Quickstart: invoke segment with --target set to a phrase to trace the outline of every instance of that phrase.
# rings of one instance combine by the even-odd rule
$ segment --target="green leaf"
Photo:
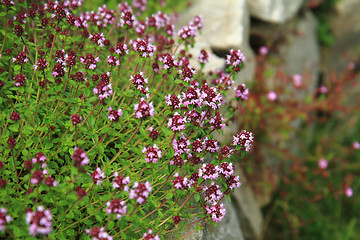
[[[194,196],[194,199],[197,203],[200,199],[200,194],[198,193],[197,192]]]
[[[168,199],[172,198],[173,197],[173,193],[171,192],[167,193],[167,194],[165,198]]]

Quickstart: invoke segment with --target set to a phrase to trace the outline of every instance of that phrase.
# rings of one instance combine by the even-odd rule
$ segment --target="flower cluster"
[[[147,181],[144,183],[135,182],[133,186],[133,189],[130,190],[129,197],[131,199],[136,199],[137,204],[141,204],[145,203],[152,189],[151,185],[149,181]]]
[[[224,128],[231,119],[225,110],[233,104],[223,97],[231,88],[235,74],[219,71],[214,81],[207,78],[214,75],[204,72],[204,65],[209,62],[210,52],[202,50],[194,67],[189,50],[203,26],[202,18],[196,15],[187,26],[175,30],[175,18],[160,11],[149,16],[141,16],[149,6],[145,0],[124,1],[113,10],[104,5],[93,11],[85,12],[80,8],[84,0],[58,1],[10,1],[4,0],[0,6],[6,27],[3,50],[0,56],[0,75],[6,79],[0,80],[0,111],[3,115],[0,149],[4,159],[0,164],[1,175],[0,189],[4,189],[4,207],[0,212],[0,230],[8,232],[15,238],[22,238],[27,232],[17,230],[21,225],[20,213],[27,208],[26,222],[29,226],[29,234],[36,237],[83,238],[84,233],[96,240],[119,238],[144,239],[161,239],[154,232],[164,233],[173,228],[173,223],[181,228],[186,224],[182,219],[191,201],[197,214],[220,221],[226,213],[218,202],[234,188],[240,186],[239,176],[234,176],[234,166],[229,162],[236,146],[247,151],[253,139],[251,133],[244,131],[234,137],[233,145],[219,142],[213,133]],[[239,65],[239,52],[233,51],[230,59],[232,66]],[[19,200],[20,194],[23,208],[13,213],[12,203]],[[177,210],[162,211],[169,206]],[[149,229],[144,234],[137,229]],[[52,234],[52,223],[57,225]],[[72,223],[81,219],[81,224]],[[105,224],[97,227],[99,221]],[[11,216],[15,218],[10,224]]]
[[[125,202],[126,201],[121,201],[117,198],[116,198],[111,201],[112,202],[107,202],[107,208],[105,209],[108,214],[116,214],[116,219],[123,217],[121,216],[127,213],[127,206]]]
[[[12,217],[11,216],[6,214],[7,212],[6,208],[1,208],[0,211],[0,231],[4,231],[6,227],[6,223],[10,222],[12,221]]]
[[[26,215],[26,224],[30,225],[29,228],[29,234],[33,236],[35,236],[38,234],[47,235],[51,232],[52,222],[52,216],[50,210],[48,209],[45,210],[43,206],[38,206],[36,211],[32,211],[31,209],[28,209]]]

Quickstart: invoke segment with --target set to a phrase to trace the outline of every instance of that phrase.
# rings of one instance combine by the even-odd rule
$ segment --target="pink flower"
[[[156,50],[156,46],[151,44],[148,40],[139,38],[135,40],[131,40],[130,43],[134,51],[139,53],[139,56],[144,57],[153,56],[153,55]]]
[[[148,83],[148,78],[145,78],[143,72],[141,71],[137,74],[131,75],[130,80],[135,87],[136,89],[140,89],[144,87],[145,83]]]
[[[171,181],[173,184],[174,188],[179,189],[185,189],[191,186],[189,184],[188,182],[188,179],[185,177],[179,176],[179,174],[177,173],[174,174],[175,179],[171,180]]]
[[[85,229],[86,234],[90,234],[93,237],[92,240],[113,240],[113,237],[108,234],[108,233],[104,231],[106,229],[103,227],[101,228],[97,227],[93,227],[91,230],[87,229]]]
[[[249,91],[245,86],[245,84],[240,84],[242,85],[239,85],[235,91],[235,97],[239,98],[244,101],[246,101],[248,98]]]
[[[222,94],[217,92],[216,88],[212,87],[210,87],[206,84],[204,84],[201,88],[201,95],[200,93],[202,103],[203,105],[208,106],[214,110],[220,108],[222,101]]]
[[[178,62],[176,61],[174,56],[168,53],[164,53],[160,55],[159,60],[159,61],[163,63],[163,69],[167,70],[173,67],[178,65]]]
[[[319,159],[318,164],[319,168],[324,170],[325,169],[326,169],[328,165],[328,161],[324,158],[320,158],[322,159]]]
[[[152,162],[152,163],[156,163],[157,162],[159,158],[161,158],[162,151],[158,148],[156,144],[153,144],[153,147],[149,147],[149,148],[144,147],[142,151],[146,155],[145,159],[147,163]]]
[[[21,116],[18,112],[14,111],[13,111],[9,117],[10,120],[15,121],[20,120]]]
[[[89,37],[92,42],[100,46],[101,47],[105,46],[104,43],[105,38],[103,33],[99,34],[100,33],[96,33],[93,35],[89,34],[91,35]]]
[[[18,74],[14,77],[13,78],[15,81],[14,85],[18,87],[24,85],[27,79],[27,77],[26,77],[20,73],[21,74]]]
[[[242,130],[240,133],[235,136],[233,136],[233,146],[241,146],[241,150],[250,151],[251,143],[252,143],[254,138],[252,132],[247,132],[246,130]]]
[[[212,218],[213,221],[218,222],[222,220],[225,216],[226,214],[226,210],[223,203],[219,204],[221,205],[218,204],[210,206],[205,206],[205,210],[207,211],[207,214],[210,214]]]
[[[112,181],[113,189],[117,189],[127,191],[129,190],[128,186],[126,186],[130,181],[129,175],[128,177],[124,177],[123,175],[119,175],[118,172],[115,172],[113,176],[116,178]]]
[[[10,215],[6,215],[7,211],[7,209],[3,208],[1,208],[0,211],[0,231],[4,231],[6,226],[4,225],[7,223],[11,221],[12,221],[12,217]]]
[[[229,189],[235,189],[233,188],[238,187],[238,189],[241,185],[241,183],[239,179],[239,176],[235,176],[231,175],[230,177],[226,179],[226,183]]]
[[[204,150],[204,146],[203,141],[202,143],[200,139],[197,139],[193,141],[192,146],[192,151],[195,152],[199,153],[202,152],[203,148]]]
[[[155,235],[154,237],[153,232],[150,228],[148,231],[148,232],[143,234],[143,238],[141,239],[148,240],[160,240],[160,237],[157,235]]]
[[[166,96],[165,97],[166,102],[165,100],[166,105],[169,105],[173,107],[171,108],[180,108],[181,102],[181,97],[174,95],[170,95],[170,94]]]
[[[29,234],[33,236],[36,236],[37,234],[48,235],[51,231],[52,221],[52,217],[51,213],[49,209],[44,210],[44,206],[38,206],[36,211],[33,212],[31,209],[28,209],[26,215],[26,224],[30,225],[29,228]]]
[[[274,91],[270,91],[269,93],[268,91],[267,97],[269,101],[275,101],[277,99],[277,95]]]
[[[32,163],[39,163],[43,169],[44,168],[48,165],[45,163],[47,159],[45,155],[43,154],[45,153],[40,152],[36,154],[34,158],[32,158]]]
[[[73,155],[71,157],[74,161],[74,166],[75,166],[79,167],[80,165],[83,166],[87,165],[90,161],[90,160],[86,155],[86,153],[81,149],[76,147],[75,146]]]
[[[204,146],[205,150],[206,150],[210,152],[217,152],[219,150],[218,143],[217,141],[213,139],[208,139],[207,137],[205,138],[203,143],[205,147]]]
[[[46,170],[41,171],[39,170],[35,170],[33,173],[33,174],[30,181],[32,185],[33,183],[34,185],[39,183],[44,179],[44,175],[48,173],[47,172]]]
[[[174,155],[177,156],[181,155],[183,153],[189,153],[190,151],[190,149],[188,148],[190,144],[190,141],[186,139],[182,132],[180,139],[176,140],[174,139],[172,143],[174,151],[175,151]]]
[[[127,213],[127,206],[125,201],[121,201],[117,198],[116,198],[111,201],[112,202],[107,202],[107,208],[105,209],[108,214],[116,214],[116,219],[123,217],[121,216]]]
[[[210,186],[205,186],[204,185],[203,190],[205,197],[204,195],[204,200],[209,204],[214,205],[219,201],[220,201],[223,196],[223,194],[220,189],[220,186],[212,182]]]
[[[352,197],[353,193],[353,192],[352,188],[348,186],[349,187],[346,187],[345,191],[345,195],[348,197]]]
[[[294,86],[297,87],[301,87],[302,85],[302,76],[298,74],[294,74],[292,77]]]
[[[352,145],[354,149],[359,150],[360,148],[360,143],[356,141],[352,143],[354,144]]]
[[[101,171],[101,170],[98,166],[96,170],[97,171],[95,171],[91,174],[92,180],[93,178],[93,183],[96,183],[96,185],[101,185],[102,181],[101,178],[104,179],[105,177],[105,173]]]
[[[136,199],[136,201],[138,204],[142,204],[146,201],[149,196],[152,189],[151,185],[149,181],[144,182],[146,183],[141,183],[135,182],[131,191],[130,189],[129,198],[130,199]]]
[[[268,53],[268,48],[265,46],[261,46],[259,49],[259,54],[263,56],[266,56]]]
[[[77,125],[81,123],[82,117],[77,114],[75,114],[70,117],[71,118],[71,122],[73,125]]]
[[[145,118],[150,116],[154,117],[154,114],[155,110],[152,102],[148,103],[146,102],[144,98],[140,98],[140,102],[138,104],[134,104],[135,118]]]
[[[233,49],[230,50],[230,55],[227,55],[227,57],[226,62],[227,66],[232,66],[232,67],[235,72],[239,72],[241,67],[245,61],[245,57],[241,51],[240,50],[236,50],[236,51]]]
[[[185,129],[186,117],[182,117],[178,112],[175,112],[173,117],[169,119],[167,126],[167,127],[171,128],[171,130],[175,132],[177,131],[181,131]]]
[[[218,166],[214,166],[213,164],[209,163],[205,164],[205,162],[200,169],[199,167],[198,174],[199,172],[199,177],[201,177],[205,180],[209,179],[214,180],[216,180],[219,176],[219,171],[220,173]]]
[[[322,85],[321,87],[320,85],[319,91],[320,93],[325,94],[329,91],[328,90],[326,86]]]
[[[118,122],[120,117],[121,115],[122,117],[123,112],[122,114],[122,109],[119,108],[118,110],[112,110],[112,109],[110,106],[107,110],[109,111],[108,118],[110,121],[114,122]]]
[[[219,165],[219,172],[227,178],[234,174],[234,168],[232,163],[231,163],[224,162]]]
[[[200,56],[199,54],[198,59],[199,62],[204,64],[208,62],[208,61],[211,56],[211,54],[207,53],[203,48],[200,52]]]

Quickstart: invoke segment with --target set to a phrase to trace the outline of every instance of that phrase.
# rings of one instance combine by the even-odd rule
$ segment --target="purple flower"
[[[200,55],[198,57],[198,61],[201,63],[206,64],[211,56],[210,54],[206,52],[207,51],[203,49],[200,51]]]
[[[38,206],[36,211],[33,212],[31,209],[28,209],[26,215],[26,224],[30,225],[29,228],[29,234],[33,236],[36,236],[37,234],[48,235],[51,231],[52,221],[52,217],[51,213],[49,209],[44,210],[44,206]]]
[[[239,50],[234,51],[236,50],[231,49],[230,51],[230,55],[227,55],[227,57],[226,62],[227,66],[232,66],[232,67],[235,72],[239,72],[242,65],[245,61],[245,57],[241,51]]]
[[[141,72],[137,74],[131,75],[130,80],[135,87],[136,89],[140,89],[143,88],[146,83],[148,83],[148,78],[145,78],[143,72],[139,71]]]
[[[18,112],[14,111],[13,111],[9,117],[10,120],[15,121],[20,120],[21,116]]]
[[[146,102],[144,98],[140,98],[140,102],[138,104],[134,104],[135,118],[145,118],[150,116],[154,117],[154,114],[155,110],[152,102],[148,103]]]
[[[175,179],[171,180],[171,181],[173,184],[174,188],[179,189],[183,189],[181,190],[189,188],[190,186],[186,177],[179,176],[179,174],[177,173],[175,173],[174,176]]]
[[[226,214],[226,210],[223,203],[219,204],[221,205],[218,204],[210,206],[205,206],[205,210],[207,211],[207,214],[210,214],[212,218],[213,221],[218,222],[222,220],[225,216]]]
[[[144,182],[146,183],[141,183],[135,182],[131,191],[130,189],[129,198],[130,199],[136,199],[136,202],[139,204],[143,204],[147,199],[152,189],[151,185],[149,181]]]
[[[148,40],[139,38],[135,40],[131,40],[130,43],[134,51],[139,53],[139,56],[144,57],[153,56],[153,55],[156,50],[156,46],[148,42]]]
[[[242,130],[240,133],[235,136],[233,136],[233,146],[241,146],[241,150],[250,151],[251,143],[252,143],[254,138],[253,139],[253,134],[250,132],[245,131],[247,130]]]
[[[97,227],[93,227],[91,230],[87,229],[85,229],[86,234],[90,234],[93,237],[92,240],[113,240],[113,237],[108,234],[108,233],[104,231],[106,229],[103,227],[101,228]]]
[[[3,231],[5,230],[6,224],[7,223],[11,221],[12,221],[12,217],[10,215],[6,215],[7,211],[7,209],[5,208],[1,208],[0,211],[0,231],[4,232]]]
[[[122,117],[123,112],[122,114],[122,109],[119,108],[118,110],[112,110],[112,109],[110,106],[107,110],[109,111],[108,115],[108,119],[113,122],[118,122],[120,117],[121,115]]]
[[[190,151],[189,147],[190,143],[190,141],[186,139],[186,138],[182,132],[181,135],[180,139],[176,140],[174,139],[172,143],[174,151],[175,151],[174,155],[177,156],[181,155],[183,153],[189,153]]]
[[[156,144],[153,144],[153,147],[146,148],[145,146],[142,151],[144,154],[145,152],[145,159],[147,163],[151,162],[155,164],[162,155],[162,151],[158,148]]]
[[[205,180],[209,179],[214,180],[216,180],[219,176],[219,167],[214,165],[210,163],[205,164],[205,162],[200,169],[199,167],[198,174],[199,172],[199,177],[201,177]]]
[[[204,196],[204,200],[209,204],[214,205],[219,201],[220,201],[223,196],[223,194],[220,189],[220,186],[212,182],[210,186],[204,186],[203,188]]]
[[[71,122],[73,125],[77,125],[81,123],[82,117],[80,115],[76,114],[75,114],[70,117],[71,121]]]
[[[181,131],[185,129],[186,117],[182,117],[178,112],[175,112],[173,117],[169,119],[167,126],[173,131],[175,132],[177,131]]]
[[[105,173],[101,171],[101,168],[97,167],[95,171],[91,174],[92,180],[93,178],[93,183],[97,183],[95,184],[100,186],[102,182],[102,180],[100,180],[105,178]]]
[[[319,159],[318,163],[318,167],[321,169],[323,169],[323,170],[327,168],[328,164],[328,161],[324,158],[320,158],[322,159]]]
[[[130,182],[130,178],[128,177],[124,177],[123,175],[119,175],[118,172],[115,172],[114,175],[115,178],[112,183],[113,187],[113,189],[117,189],[121,190],[128,191],[128,186],[125,186]]]
[[[240,84],[242,85],[239,85],[235,91],[235,97],[239,98],[244,101],[246,101],[248,98],[249,91],[245,86],[245,84]]]
[[[154,236],[153,233],[154,232],[150,229],[149,228],[148,232],[143,234],[143,239],[146,240],[160,240],[160,237],[157,235]]]
[[[116,214],[116,219],[123,217],[121,216],[127,213],[127,206],[125,201],[120,201],[117,197],[110,202],[108,202],[106,203],[107,207],[105,210],[106,210],[107,214]]]
[[[18,74],[13,78],[15,81],[14,85],[18,87],[19,87],[25,84],[27,78],[23,75],[21,74],[22,73]]]
[[[75,146],[73,155],[71,157],[74,161],[74,166],[80,167],[78,166],[83,166],[87,165],[90,161],[90,160],[86,155],[86,153],[81,149],[76,147]]]

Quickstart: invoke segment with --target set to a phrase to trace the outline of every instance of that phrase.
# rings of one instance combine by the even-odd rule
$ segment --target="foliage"
[[[225,216],[225,210],[220,200],[235,188],[240,186],[239,177],[235,176],[231,158],[233,151],[248,152],[253,139],[252,134],[244,130],[234,137],[234,141],[222,146],[212,137],[212,133],[221,131],[232,114],[228,107],[231,103],[224,98],[226,92],[232,88],[233,79],[242,66],[244,58],[241,52],[232,50],[227,60],[228,73],[219,71],[214,81],[207,83],[208,76],[201,69],[195,70],[191,65],[188,50],[194,42],[194,38],[202,27],[202,18],[196,17],[176,34],[171,17],[160,11],[146,16],[146,1],[134,1],[132,6],[125,1],[113,10],[104,5],[96,11],[86,12],[81,9],[82,1],[59,2],[47,1],[14,1],[3,0],[1,4],[1,15],[0,108],[1,129],[0,136],[0,171],[1,221],[0,236],[17,239],[31,239],[44,237],[48,239],[137,239],[142,237],[148,239],[158,239],[170,231],[180,232],[185,225],[184,219],[200,219],[190,224],[197,224],[197,230],[210,220],[218,222]],[[209,55],[202,50],[197,63],[203,67],[207,63]]]

